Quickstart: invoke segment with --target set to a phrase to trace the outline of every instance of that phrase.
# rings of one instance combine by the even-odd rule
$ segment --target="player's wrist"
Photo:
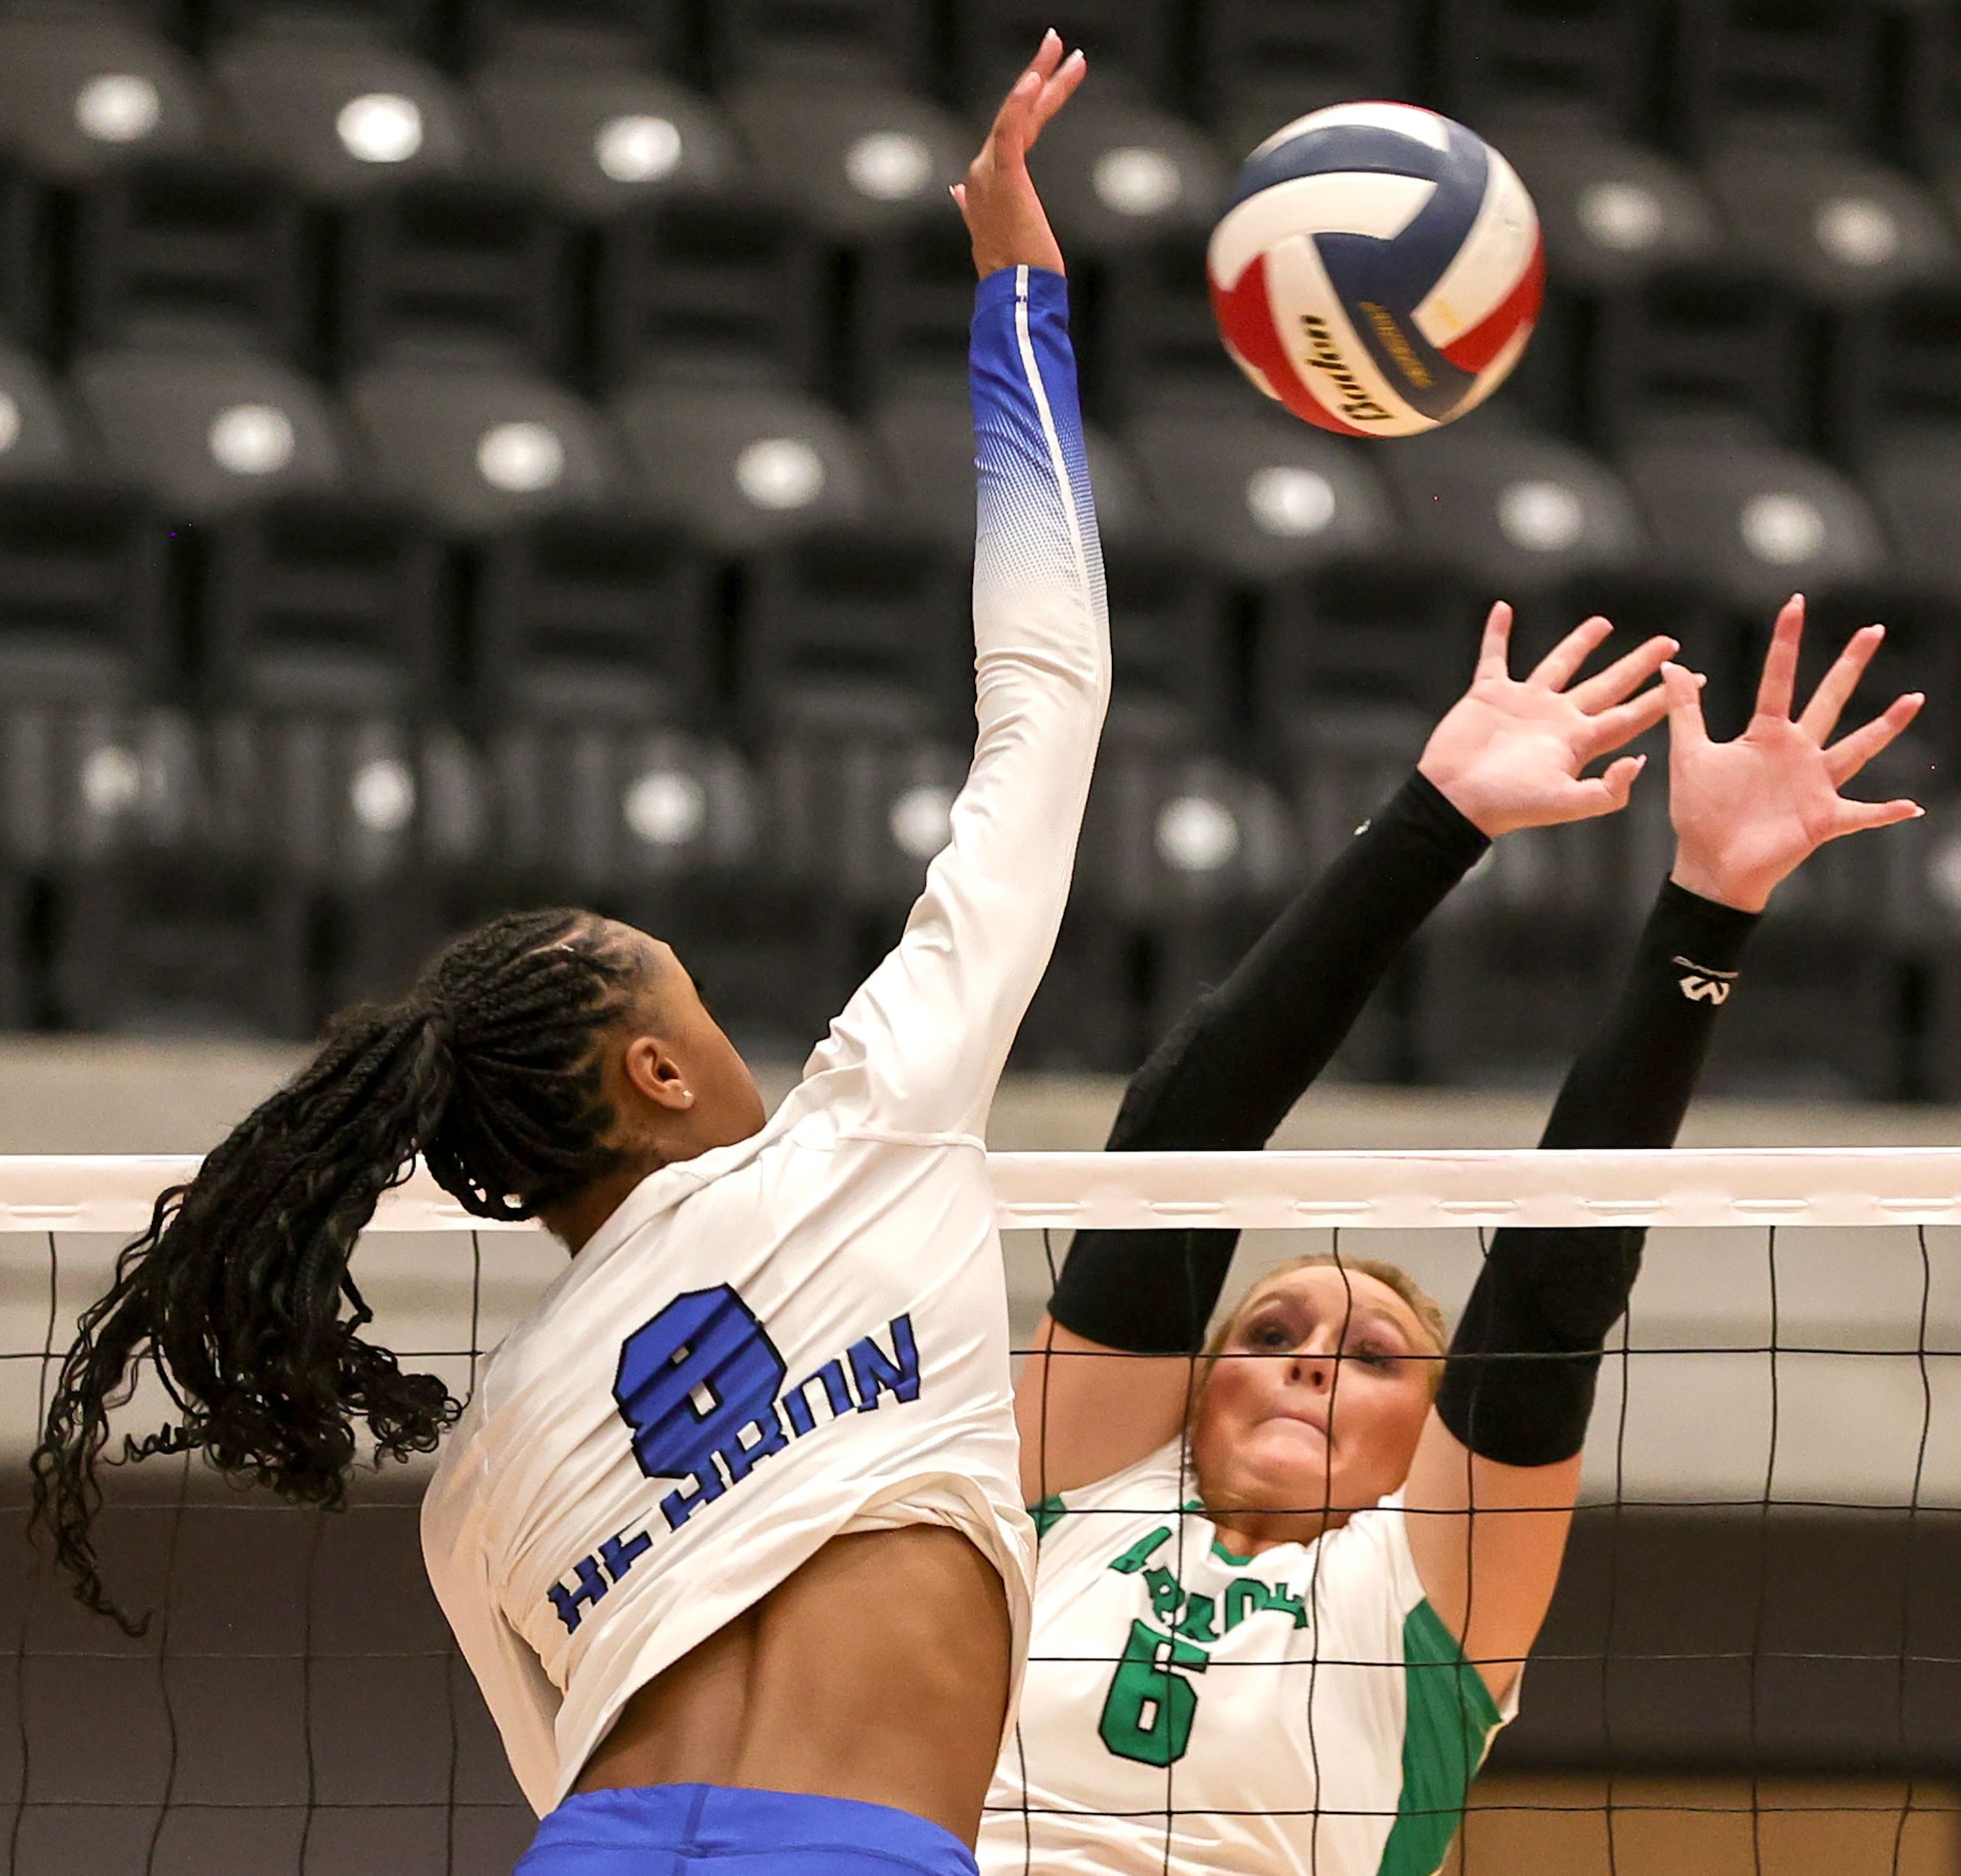
[[[1762,913],[1782,875],[1769,875],[1761,869],[1745,869],[1725,864],[1721,856],[1704,852],[1685,842],[1678,842],[1675,860],[1669,876],[1672,882],[1686,891],[1717,904],[1748,913]]]

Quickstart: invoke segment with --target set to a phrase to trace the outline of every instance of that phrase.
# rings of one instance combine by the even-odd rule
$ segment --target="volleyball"
[[[1500,154],[1463,125],[1409,104],[1364,102],[1323,109],[1287,125],[1251,153],[1209,246],[1208,269],[1215,313],[1227,350],[1259,389],[1311,424],[1348,436],[1403,437],[1429,431],[1469,413],[1502,383],[1521,357],[1543,302],[1543,256],[1537,214],[1522,182]]]

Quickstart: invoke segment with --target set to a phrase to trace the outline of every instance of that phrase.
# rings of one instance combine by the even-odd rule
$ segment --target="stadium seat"
[[[1208,233],[1225,205],[1231,172],[1220,149],[1194,126],[1145,101],[1120,95],[1090,98],[1055,121],[1029,164],[1066,251],[1094,260],[1152,240],[1168,229]]]
[[[1383,470],[1400,491],[1411,544],[1467,574],[1478,587],[1513,598],[1545,589],[1587,569],[1625,569],[1641,560],[1646,549],[1640,519],[1629,491],[1607,466],[1580,449],[1525,428],[1502,425],[1494,412],[1471,427],[1457,426],[1406,442],[1383,454]]]
[[[1883,27],[1882,9],[1847,0],[1823,0],[1816,4],[1759,5],[1750,0],[1673,0],[1673,39],[1668,49],[1669,119],[1675,138],[1692,151],[1709,151],[1748,127],[1853,148],[1873,134]]]
[[[755,734],[877,727],[892,735],[918,738],[963,731],[972,653],[964,568],[953,552],[924,535],[884,528],[830,526],[775,546],[751,559],[742,591],[740,694],[742,718]]]
[[[1554,428],[1570,429],[1582,421],[1584,349],[1597,295],[1637,283],[1658,269],[1712,260],[1723,248],[1722,222],[1706,187],[1687,166],[1637,141],[1649,122],[1648,76],[1660,17],[1647,0],[1595,0],[1551,14],[1527,0],[1448,0],[1439,15],[1439,104],[1491,140],[1522,178],[1539,214],[1547,262],[1547,295],[1537,331],[1508,394]]]
[[[1935,189],[1952,216],[1961,211],[1961,21],[1950,6],[1913,4],[1895,10],[1894,67],[1897,79],[1887,99],[1897,112],[1897,144],[1915,168]]]
[[[1738,256],[1776,273],[1809,299],[1827,307],[1855,306],[1921,282],[1951,280],[1961,268],[1961,255],[1951,226],[1930,192],[1909,176],[1853,151],[1765,140],[1731,142],[1709,156],[1703,168],[1728,224]]]
[[[202,0],[198,22],[207,41],[249,31],[315,31],[433,54],[440,44],[444,28],[442,0]]]
[[[75,340],[84,346],[161,346],[219,340],[282,357],[309,358],[320,312],[302,206],[280,177],[265,169],[202,154],[155,157],[132,163],[92,186],[78,205],[73,227],[72,292]]]
[[[370,197],[347,212],[335,287],[336,353],[344,368],[389,361],[476,364],[563,375],[576,363],[579,312],[572,290],[572,254],[565,224],[529,190],[481,180],[430,176]]]
[[[1136,418],[1122,432],[1169,531],[1182,545],[1241,581],[1264,582],[1331,559],[1360,558],[1397,549],[1400,531],[1394,508],[1377,472],[1378,459],[1263,405],[1249,387],[1216,404],[1161,408]]]
[[[441,543],[404,505],[349,491],[274,500],[208,528],[197,623],[199,694],[208,707],[417,716],[450,706],[456,692],[447,627],[447,566]]]
[[[455,176],[482,157],[484,136],[465,94],[431,64],[382,40],[323,30],[309,31],[277,18],[218,47],[210,65],[246,151],[282,172],[305,196],[323,203],[345,205],[425,176]]]
[[[730,126],[711,102],[663,75],[615,62],[543,61],[531,50],[507,51],[472,74],[472,91],[493,135],[498,160],[567,218],[594,224],[632,210],[667,190],[726,192],[748,168]]]
[[[515,718],[698,725],[713,718],[717,705],[712,567],[697,541],[634,516],[571,512],[537,525],[516,528],[490,545],[476,576],[470,713],[484,727]]]
[[[165,694],[174,678],[168,539],[156,512],[143,497],[126,488],[80,481],[0,478],[0,688],[9,699],[96,702]]]
[[[609,407],[625,440],[639,486],[659,512],[682,519],[723,554],[738,555],[827,526],[871,519],[883,495],[862,438],[829,408],[799,393],[763,385],[725,385],[647,382],[618,395]]]
[[[361,372],[351,382],[347,400],[365,435],[381,484],[394,497],[417,504],[447,530],[464,538],[479,538],[559,510],[616,504],[624,495],[613,437],[598,415],[580,399],[534,377],[509,371],[388,365]]]
[[[1718,264],[1668,268],[1598,298],[1584,364],[1583,408],[1589,435],[1609,443],[1637,436],[1656,423],[1718,414],[1753,424],[1790,443],[1808,436],[1814,419],[1812,377],[1807,367],[1807,329],[1799,302],[1768,275]]]
[[[0,16],[0,145],[32,175],[69,186],[82,186],[140,156],[188,152],[208,145],[215,135],[214,112],[207,86],[196,65],[168,42],[116,14],[22,6]]]
[[[64,403],[45,367],[27,350],[0,341],[0,485],[27,479],[55,479],[78,471],[81,450]]]
[[[1645,525],[1629,487],[1606,463],[1575,446],[1522,427],[1502,425],[1496,410],[1478,424],[1436,432],[1385,454],[1384,469],[1400,493],[1409,543],[1416,552],[1450,569],[1465,591],[1460,681],[1469,675],[1471,637],[1494,598],[1513,604],[1512,669],[1522,675],[1581,619],[1599,612],[1614,622],[1617,634],[1597,656],[1603,661],[1659,631],[1679,639],[1686,662],[1709,673],[1725,708],[1737,656],[1734,625],[1698,578],[1655,568]]]
[[[1706,581],[1726,603],[1752,618],[1774,610],[1793,589],[1809,593],[1877,579],[1887,568],[1888,550],[1876,518],[1860,493],[1827,465],[1726,427],[1689,427],[1626,451],[1621,462],[1649,525],[1663,568]]]
[[[1826,435],[1838,451],[1857,458],[1875,441],[1903,429],[1961,426],[1961,283],[1911,288],[1845,314],[1833,323],[1827,365]]]
[[[1291,769],[1300,722],[1316,722],[1321,705],[1332,700],[1375,710],[1408,710],[1433,721],[1462,691],[1475,654],[1476,626],[1458,582],[1434,564],[1408,551],[1359,557],[1333,556],[1270,582],[1254,648],[1253,695],[1263,742]]]
[[[1961,425],[1902,426],[1870,439],[1861,458],[1861,484],[1879,513],[1898,554],[1901,574],[1945,594],[1961,594],[1961,536],[1956,533],[1955,516],[1961,512]]]
[[[339,487],[350,477],[349,448],[330,405],[314,382],[276,362],[227,349],[162,351],[121,348],[88,354],[74,368],[74,384],[114,470],[150,488],[174,514],[202,521],[262,500],[269,494]]]
[[[49,315],[52,258],[47,193],[36,186],[4,147],[0,145],[0,337],[39,343],[44,339]]]
[[[728,382],[810,388],[819,378],[830,332],[820,313],[822,272],[820,248],[793,214],[750,193],[711,197],[677,191],[609,222],[600,242],[597,302],[599,376],[616,388],[654,378],[693,383]],[[966,318],[972,314],[971,261],[965,285]]]
[[[488,59],[505,63],[513,69],[560,62],[610,68],[624,75],[625,69],[646,66],[668,73],[681,73],[690,62],[691,19],[687,0],[465,0],[459,29],[466,59],[474,65]]]
[[[927,10],[911,0],[717,0],[706,19],[709,64],[719,86],[725,87],[771,73],[814,77],[848,73],[903,87],[928,89],[934,73],[932,24]]]
[[[41,984],[44,960],[34,927],[34,892],[32,880],[0,863],[0,1030],[21,1031],[35,1027],[44,1014],[44,994]]]
[[[1249,386],[1223,347],[1212,310],[1204,237],[1191,230],[1174,230],[1109,257],[1101,270],[1100,290],[1085,319],[1084,370],[1087,396],[1103,421],[1116,425],[1159,404],[1230,401],[1243,409]]]
[[[1222,137],[1229,158],[1239,160],[1286,123],[1317,108],[1358,98],[1414,100],[1421,9],[1410,0],[1210,0],[1195,12],[1196,35],[1194,84],[1202,117]]]
[[[974,292],[973,260],[965,229],[957,222],[933,217],[863,247],[851,282],[849,399],[856,409],[911,390],[951,388],[963,400]]]
[[[946,189],[963,174],[972,154],[968,132],[941,106],[870,76],[847,70],[826,75],[770,72],[745,80],[725,94],[729,114],[753,156],[759,185],[791,204],[826,238],[846,244],[869,239],[927,216],[953,216]]]
[[[1447,900],[1424,935],[1410,1012],[1410,1049],[1421,1080],[1449,1083],[1477,1082],[1552,1086],[1585,1042],[1611,992],[1631,937],[1629,900],[1652,893],[1659,879],[1630,885],[1626,827],[1615,817],[1509,834]]]
[[[540,715],[516,718],[499,726],[487,745],[496,800],[490,862],[501,876],[498,888],[625,906],[650,888],[663,888],[652,927],[685,951],[686,936],[675,927],[677,887],[699,888],[741,870],[754,856],[760,827],[756,783],[746,764],[728,746],[668,724],[623,722],[583,716]]]
[[[1952,276],[1961,262],[1953,231],[1924,186],[1870,154],[1887,127],[1876,122],[1885,9],[1854,4],[1754,8],[1740,0],[1679,0],[1679,29],[1669,66],[1676,80],[1675,119],[1679,135],[1700,158],[1741,257],[1776,273],[1808,297],[1827,305],[1857,304],[1913,282]]]
[[[249,872],[172,853],[166,856],[119,856],[115,863],[72,872],[61,879],[52,898],[48,1000],[53,1021],[65,1030],[272,1037],[298,1042],[316,1036],[323,1013],[310,968],[314,933],[313,900],[298,884],[275,886]]]

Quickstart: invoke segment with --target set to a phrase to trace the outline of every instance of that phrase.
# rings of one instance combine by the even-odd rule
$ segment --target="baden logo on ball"
[[[1284,127],[1252,153],[1209,247],[1209,275],[1215,311],[1227,350],[1259,389],[1308,422],[1347,436],[1394,437],[1421,434],[1470,412],[1503,382],[1524,350],[1543,301],[1543,259],[1537,215],[1521,182],[1502,156],[1463,126],[1427,110],[1396,103],[1358,103],[1321,110]]]

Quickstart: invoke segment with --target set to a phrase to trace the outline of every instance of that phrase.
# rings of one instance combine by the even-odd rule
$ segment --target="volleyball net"
[[[1525,1675],[1521,1711],[1474,1789],[1453,1867],[1471,1872],[1910,1872],[1961,1871],[1961,1150],[1003,1155],[992,1158],[1017,1345],[1026,1346],[1073,1228],[1227,1228],[1245,1232],[1227,1301],[1263,1270],[1304,1253],[1391,1260],[1457,1315],[1495,1228],[1624,1225],[1648,1230],[1642,1277],[1604,1365],[1562,1587]],[[361,1476],[346,1513],[299,1512],[180,1455],[115,1469],[100,1533],[105,1572],[119,1600],[157,1615],[140,1639],[80,1610],[37,1550],[10,1540],[0,1567],[0,1843],[16,1876],[239,1871],[244,1876],[506,1872],[533,1826],[423,1577],[415,1508],[426,1472],[401,1465]],[[0,1158],[0,1428],[9,1523],[24,1522],[26,1454],[79,1312],[106,1288],[118,1252],[195,1162],[169,1159]],[[563,1267],[564,1252],[536,1228],[484,1224],[420,1176],[386,1196],[353,1264],[377,1340],[467,1398],[485,1356]],[[139,1438],[173,1417],[168,1396],[146,1379],[116,1424]],[[1165,1829],[1184,1824],[1175,1760],[1164,1768]]]

